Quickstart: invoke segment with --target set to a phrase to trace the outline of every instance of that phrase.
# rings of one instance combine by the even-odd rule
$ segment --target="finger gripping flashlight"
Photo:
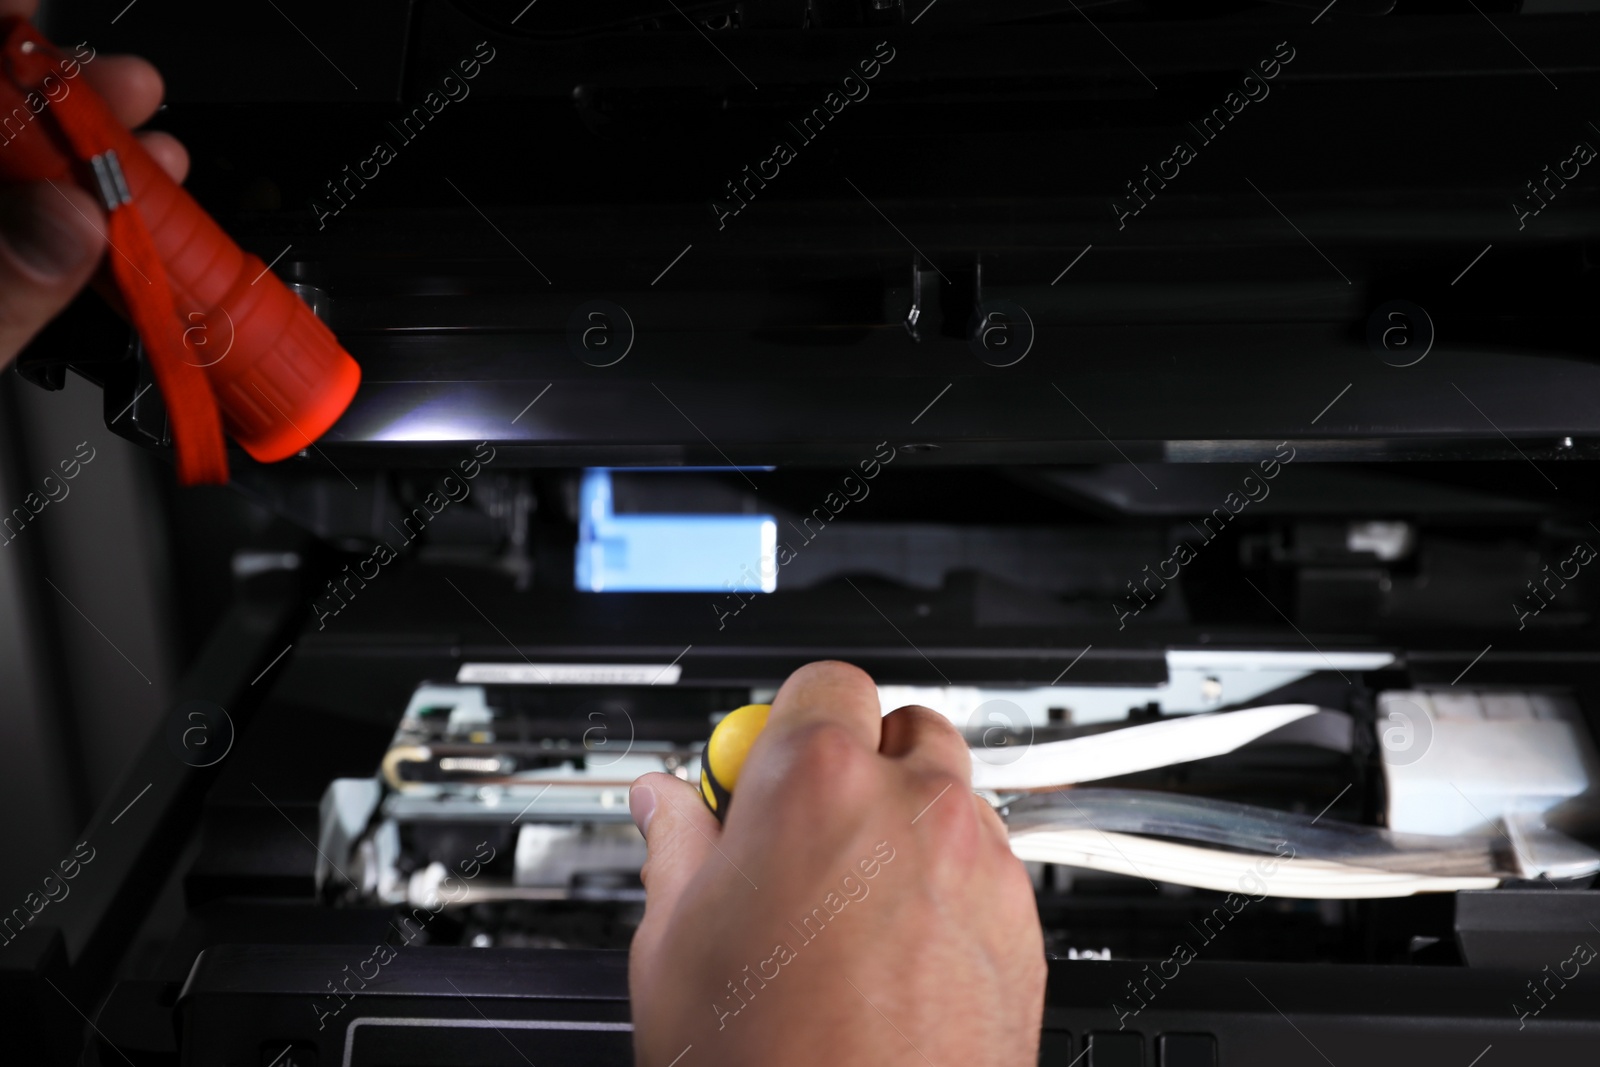
[[[22,18],[0,17],[0,181],[75,183],[99,198],[108,215],[106,270],[95,287],[137,329],[168,410],[181,484],[226,483],[228,476],[223,429],[257,461],[276,462],[312,445],[344,412],[360,383],[360,368],[316,315],[255,256],[244,252],[185,190],[170,178],[82,78],[79,61],[62,53]],[[220,339],[226,353],[215,359],[184,339],[199,328],[202,336]]]

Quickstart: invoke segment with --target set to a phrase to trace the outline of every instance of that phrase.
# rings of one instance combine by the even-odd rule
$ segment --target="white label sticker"
[[[463,663],[455,680],[459,683],[502,684],[626,685],[677,684],[683,668],[676,664],[590,664],[514,663]]]

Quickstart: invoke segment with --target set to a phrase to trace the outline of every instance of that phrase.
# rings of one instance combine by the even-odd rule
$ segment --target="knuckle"
[[[913,791],[920,811],[915,820],[919,827],[926,825],[929,832],[938,837],[950,840],[950,844],[964,846],[969,839],[975,839],[979,826],[975,809],[966,783],[957,775],[941,771],[932,771],[917,776],[917,784]]]
[[[641,867],[639,876],[641,884],[648,894],[654,867],[657,861],[654,856],[649,856]]]
[[[852,664],[837,660],[823,660],[809,663],[799,668],[790,675],[790,682],[839,682],[854,683],[862,681],[871,682],[870,676]]]
[[[795,795],[795,799],[810,807],[829,808],[840,804],[853,805],[863,800],[872,788],[876,759],[846,727],[832,722],[815,722],[798,728],[784,740],[782,747],[785,751],[780,770],[781,790]]]
[[[928,730],[931,734],[946,737],[964,743],[959,731],[947,716],[931,708],[920,705],[910,705],[899,710],[917,720],[920,726]]]
[[[921,705],[907,705],[892,712],[885,719],[885,730],[895,728],[901,740],[900,748],[911,750],[941,750],[967,747],[964,740],[954,725],[945,715]]]
[[[917,709],[907,721],[907,731],[913,739],[911,747],[903,753],[913,762],[955,777],[964,791],[970,791],[972,759],[968,745],[957,727],[944,715],[928,709]]]
[[[797,730],[788,738],[794,764],[805,773],[849,774],[866,765],[873,755],[865,750],[858,739],[844,725],[826,721],[807,724]]]

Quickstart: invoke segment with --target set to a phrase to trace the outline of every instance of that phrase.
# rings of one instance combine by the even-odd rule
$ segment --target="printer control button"
[[[1214,1036],[1207,1034],[1166,1034],[1159,1037],[1157,1042],[1158,1054],[1158,1067],[1217,1067],[1216,1042]]]
[[[1142,1034],[1121,1032],[1088,1034],[1088,1053],[1086,1059],[1086,1067],[1144,1067],[1144,1040]]]

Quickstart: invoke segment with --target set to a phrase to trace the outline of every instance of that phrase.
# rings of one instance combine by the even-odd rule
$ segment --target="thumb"
[[[717,846],[713,843],[721,836],[721,826],[692,785],[666,773],[648,773],[636,780],[629,793],[630,811],[645,837],[649,856],[641,875],[646,885],[648,911],[667,917],[672,914],[685,888]]]
[[[65,308],[91,276],[105,243],[103,214],[89,193],[68,182],[41,182],[0,190],[0,367],[10,362],[45,325]]]

